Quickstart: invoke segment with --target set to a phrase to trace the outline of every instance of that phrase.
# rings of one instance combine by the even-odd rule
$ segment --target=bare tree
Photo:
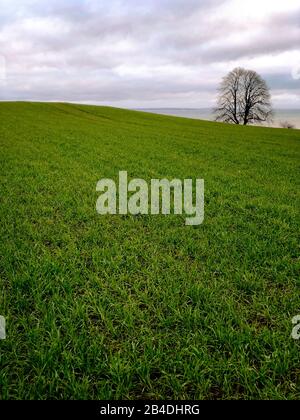
[[[216,121],[221,121],[230,123],[247,125],[249,123],[259,123],[271,120],[273,113],[270,98],[270,93],[266,82],[254,71],[241,68],[236,68],[223,78],[219,90],[217,106],[214,110],[216,117]]]

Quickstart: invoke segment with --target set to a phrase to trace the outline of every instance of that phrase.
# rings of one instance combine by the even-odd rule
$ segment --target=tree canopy
[[[221,121],[230,123],[246,125],[250,123],[259,123],[267,121],[271,119],[273,114],[269,89],[266,83],[259,74],[254,71],[241,68],[236,68],[224,77],[220,85],[217,106],[214,111],[216,115],[216,121]]]

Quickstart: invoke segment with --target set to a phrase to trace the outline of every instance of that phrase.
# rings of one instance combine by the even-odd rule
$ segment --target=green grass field
[[[1,183],[1,279],[0,314],[6,317],[8,339],[0,341],[0,395],[3,399],[300,399],[300,342],[291,338],[293,316],[300,314],[299,293],[299,187],[300,131],[236,126],[101,107],[64,104],[28,103],[0,103]],[[118,170],[127,170],[130,178],[143,178],[149,182],[151,178],[205,178],[205,220],[201,226],[185,226],[185,216],[142,216],[98,215],[95,208],[97,198],[96,183],[101,178],[118,179]]]

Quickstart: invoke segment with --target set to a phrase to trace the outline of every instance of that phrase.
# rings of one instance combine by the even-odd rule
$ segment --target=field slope
[[[299,295],[299,187],[300,131],[236,126],[101,107],[50,103],[0,103],[1,195],[0,247],[1,263],[0,315],[6,316],[8,339],[0,341],[0,398],[142,399],[167,398],[207,399],[246,398],[300,398],[300,342],[291,338],[293,316],[300,314]],[[130,178],[205,178],[205,219],[202,225],[193,227],[185,226],[183,216],[99,216],[95,210],[97,181],[102,178],[118,179],[118,170],[127,170]]]

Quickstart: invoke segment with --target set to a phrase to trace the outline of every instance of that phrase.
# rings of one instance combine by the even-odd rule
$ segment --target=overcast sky
[[[300,0],[292,0],[168,0],[0,0],[0,100],[22,100],[65,101],[105,104],[123,107],[210,107],[214,105],[217,86],[222,76],[235,67],[240,66],[256,70],[265,78],[271,89],[274,107],[300,108]]]

